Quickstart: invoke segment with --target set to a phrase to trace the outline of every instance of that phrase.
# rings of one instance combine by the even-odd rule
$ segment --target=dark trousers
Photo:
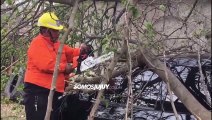
[[[70,95],[66,96],[63,100],[63,102],[61,106],[63,108],[61,114],[60,112],[60,116],[61,120],[87,120],[87,118],[90,112],[92,105],[93,104],[89,101],[83,101],[79,100],[79,98],[78,94],[73,94],[75,95]]]
[[[46,112],[48,101],[49,90],[44,88],[41,88],[37,86],[32,85],[34,86],[28,84],[25,88],[24,102],[26,115],[26,119],[29,120],[44,120]],[[58,100],[58,97],[62,95],[62,93],[55,92],[54,95],[52,105],[53,111],[51,113],[51,120],[59,120],[59,116],[61,101],[63,100]],[[29,87],[30,85],[30,89]]]

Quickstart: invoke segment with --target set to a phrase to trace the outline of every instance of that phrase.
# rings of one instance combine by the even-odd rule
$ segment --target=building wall
[[[183,21],[188,15],[192,7],[195,0],[170,0],[170,3],[164,0],[153,2],[148,8],[146,3],[151,2],[147,0],[142,3],[137,4],[137,8],[139,8],[139,14],[140,16],[137,21],[133,21],[137,24],[137,27],[133,26],[134,30],[132,33],[136,33],[134,29],[138,29],[144,33],[146,32],[146,28],[145,24],[149,22],[153,24],[154,31],[157,31],[156,35],[151,42],[155,45],[162,46],[166,48],[166,50],[170,49],[174,49],[181,48],[185,49],[184,51],[196,51],[198,47],[197,48],[197,44],[201,45],[201,48],[207,50],[205,51],[210,51],[211,47],[211,39],[205,39],[205,35],[211,31],[211,0],[199,0],[195,8],[190,16],[183,27]],[[150,43],[150,40],[145,38],[144,36],[138,36],[141,41],[145,43]],[[124,20],[124,15],[122,17],[119,24],[123,24]],[[137,38],[136,34],[132,34],[132,38],[135,39]],[[120,11],[124,8],[120,4],[119,11]],[[185,50],[186,46],[189,46],[189,48]],[[166,7],[167,4],[172,7]],[[163,7],[166,10],[162,10]]]

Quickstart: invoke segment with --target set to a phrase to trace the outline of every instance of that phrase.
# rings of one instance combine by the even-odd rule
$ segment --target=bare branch
[[[174,104],[172,92],[170,86],[170,84],[168,76],[167,69],[164,69],[166,79],[167,83],[167,87],[169,95],[170,95],[170,99],[173,110],[176,118],[176,120],[179,120],[179,118],[176,108]],[[167,67],[166,65],[166,61],[165,50],[164,52],[164,66]]]
[[[63,37],[60,42],[60,44],[56,58],[56,61],[53,74],[52,80],[51,89],[49,93],[48,99],[48,103],[45,117],[45,120],[50,120],[50,117],[52,109],[52,104],[54,93],[56,89],[56,85],[59,67],[61,57],[64,44],[64,43],[67,38],[67,37],[73,26],[74,25],[73,20],[75,17],[76,12],[77,10],[78,4],[78,0],[75,3],[74,7],[72,11],[71,13],[70,11],[69,27],[68,29],[63,36]]]
[[[203,74],[202,69],[201,61],[199,60],[201,60],[200,55],[200,49],[199,47],[197,52],[198,60],[198,64],[200,75],[200,82],[203,89],[204,93],[206,97],[206,99],[210,106],[211,104],[211,99],[208,89],[207,91],[207,87],[206,84],[204,80],[205,78]]]
[[[184,23],[187,22],[188,19],[191,15],[193,11],[197,4],[198,0],[195,0],[195,1],[191,9],[188,14],[184,20]]]

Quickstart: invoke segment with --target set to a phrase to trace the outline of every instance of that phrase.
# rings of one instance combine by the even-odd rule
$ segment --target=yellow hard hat
[[[37,25],[40,26],[41,26],[57,30],[62,30],[63,28],[63,27],[60,23],[58,17],[52,12],[47,12],[43,14],[38,20],[38,21]]]

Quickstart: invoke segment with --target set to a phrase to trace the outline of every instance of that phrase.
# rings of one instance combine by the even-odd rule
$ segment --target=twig
[[[126,25],[125,34],[126,35],[124,41],[126,45],[125,44],[127,51],[127,55],[128,63],[127,61],[129,72],[127,76],[128,80],[128,88],[127,97],[127,101],[125,111],[125,120],[129,119],[128,118],[129,106],[130,102],[130,98],[132,94],[131,91],[131,73],[130,75],[131,71],[131,67],[130,69],[131,65],[130,67],[131,63],[129,62],[131,62],[131,58],[129,52],[129,45],[128,40],[130,36],[129,33],[130,35],[129,30],[130,32],[129,24],[129,20],[130,14],[129,16],[130,12],[128,15],[129,10],[128,9],[129,4],[129,0],[128,0],[125,6],[125,7],[127,11],[127,13],[126,11],[124,15],[125,19],[125,27]]]
[[[171,105],[173,109],[175,117],[176,117],[176,120],[179,120],[179,118],[175,105],[174,105],[172,92],[170,88],[170,85],[168,75],[166,68],[167,66],[166,65],[166,61],[165,50],[164,53],[164,61],[165,69],[164,69],[166,80],[167,78],[167,84],[168,92],[170,96]]]
[[[205,78],[202,72],[202,68],[200,58],[200,46],[199,46],[197,54],[198,56],[198,64],[200,75],[200,82],[202,85],[202,89],[203,87],[204,94],[206,97],[206,99],[210,106],[211,106],[211,98],[209,93],[207,89],[206,90],[207,87],[204,81],[204,77]]]
[[[184,20],[184,23],[186,23],[186,22],[191,15],[194,9],[197,4],[198,0],[196,0],[193,5],[190,11],[189,12],[189,13]]]
[[[17,63],[19,63],[17,62],[21,60],[22,59],[18,59],[12,63],[7,67],[3,70],[0,72],[3,73],[9,69],[14,65]],[[25,56],[24,54],[22,58],[23,58],[27,55],[25,53]]]

